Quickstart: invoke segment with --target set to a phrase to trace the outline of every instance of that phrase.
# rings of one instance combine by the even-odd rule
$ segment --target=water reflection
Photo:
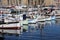
[[[38,29],[39,31],[37,33],[39,33],[39,36],[40,37],[39,40],[45,40],[46,39],[48,40],[47,37],[48,34],[45,33],[48,33],[46,32],[46,29],[47,31],[50,31],[53,25],[55,25],[56,24],[56,21],[45,21],[45,22],[38,22],[36,27],[36,24],[34,25],[32,24],[30,25],[30,28],[32,27],[31,25],[33,25],[33,27],[34,29]],[[35,30],[31,32],[33,32],[38,30]],[[51,27],[50,30],[49,27]],[[29,30],[32,30],[32,29],[29,29]],[[48,28],[48,29],[47,28]],[[38,34],[37,34],[38,35]]]
[[[56,19],[56,24],[60,24],[60,19]]]
[[[0,33],[0,40],[4,40],[4,34]]]
[[[20,34],[21,30],[12,30],[4,29],[0,29],[0,32],[3,33],[7,33],[16,34]]]
[[[44,39],[43,38],[44,32],[43,30],[45,25],[45,22],[41,22],[37,24],[40,25],[38,27],[40,30],[40,40]]]
[[[39,22],[35,24],[24,25],[23,29],[27,30],[21,33],[23,34],[16,35],[18,34],[3,34],[5,35],[1,34],[1,36],[3,39],[4,40],[60,40],[60,33],[59,29],[60,31],[60,26],[56,24],[60,24],[60,23],[57,19],[56,21],[51,21]],[[16,30],[15,32],[17,32]],[[13,38],[14,39],[12,39],[12,38]]]

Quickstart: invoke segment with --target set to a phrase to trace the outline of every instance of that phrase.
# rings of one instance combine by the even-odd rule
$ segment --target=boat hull
[[[22,28],[20,27],[0,27],[0,29],[4,29],[15,30],[20,30]]]
[[[20,23],[11,23],[7,24],[2,24],[0,25],[0,29],[9,29],[12,30],[10,29],[15,30],[20,30],[21,28],[21,27]]]
[[[54,20],[57,18],[54,16],[44,19],[47,21]]]
[[[20,30],[16,30],[4,29],[0,29],[0,33],[6,34],[4,33],[9,34],[21,34],[22,31]]]
[[[29,20],[28,22],[29,24],[33,24],[37,23],[37,20],[35,19],[33,20]]]
[[[41,19],[37,21],[40,22],[42,21],[43,23],[45,20],[46,19]]]

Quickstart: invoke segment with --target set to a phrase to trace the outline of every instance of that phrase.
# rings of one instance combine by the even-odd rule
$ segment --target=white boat
[[[41,19],[39,15],[36,19],[29,20],[28,23],[35,23],[43,21],[47,21],[54,20],[57,18],[55,16],[51,17],[53,16],[47,18],[43,17],[43,19],[41,16]]]
[[[6,23],[0,24],[0,29],[11,29],[16,30],[19,29],[17,30],[21,29],[20,23],[18,22],[13,23],[15,22],[8,22],[10,23]]]
[[[14,29],[14,30],[16,29],[16,30],[19,30],[21,28],[20,22],[18,20],[16,20],[16,18],[13,18],[12,16],[8,16],[7,13],[6,16],[3,16],[5,13],[4,14],[0,14],[0,15],[2,15],[0,16],[1,18],[0,20],[4,19],[3,21],[0,22],[1,25],[0,25],[0,29]],[[1,16],[2,16],[2,17]],[[19,29],[18,28],[19,28]]]
[[[10,17],[7,18],[6,19],[5,17],[4,22],[8,23],[9,22],[14,22],[18,21],[18,19]]]
[[[19,16],[18,17],[19,20],[21,25],[27,25],[28,24],[28,20],[26,19],[27,20],[23,20],[23,14],[18,14],[20,15],[15,15],[17,16],[15,17]]]
[[[21,31],[22,29],[19,22],[15,22],[17,23],[12,23],[0,24],[0,32],[3,33],[7,33],[16,34],[21,34],[19,33],[23,31]],[[3,32],[2,31],[3,29]]]
[[[32,16],[34,17],[33,18],[28,20],[28,23],[35,23],[33,24],[37,23],[37,18],[36,14]]]
[[[49,21],[57,19],[55,17],[54,15],[54,17],[42,18],[38,19],[38,21]]]
[[[20,21],[21,25],[28,25],[28,20],[27,19],[25,20]]]
[[[28,23],[37,23],[37,19],[30,19],[32,20],[28,20]]]
[[[37,20],[39,21],[37,22],[45,21],[45,17],[44,19],[42,18],[41,18]]]
[[[45,21],[45,17],[38,16],[37,18],[31,20],[31,19],[27,22],[29,23],[36,23],[40,21]]]
[[[44,17],[46,16],[38,16],[37,19],[38,23],[40,21],[46,21],[55,20],[56,18],[56,16]]]
[[[8,14],[2,13],[4,14],[0,14],[0,20],[1,22],[3,18],[4,20],[4,22],[16,22],[17,20],[16,19],[18,18],[14,18],[13,19],[12,14]]]
[[[37,19],[38,22],[43,21],[45,21],[45,16],[41,16],[39,15]]]
[[[50,16],[50,17],[45,19],[46,21],[55,20],[57,18],[54,16]]]

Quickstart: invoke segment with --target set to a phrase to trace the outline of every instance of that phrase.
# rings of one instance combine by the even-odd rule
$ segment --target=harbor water
[[[4,34],[0,33],[0,39],[5,40],[60,40],[60,19],[56,19],[58,20],[47,21],[43,22],[39,22],[35,24],[23,25],[26,27],[24,27],[26,31],[22,32],[20,33],[22,34],[17,35],[19,34],[10,34],[6,33]],[[1,30],[2,30],[2,29],[1,28]],[[8,31],[9,31],[9,30],[8,29]]]

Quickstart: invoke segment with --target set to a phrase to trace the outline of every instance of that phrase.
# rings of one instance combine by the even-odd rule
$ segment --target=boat
[[[33,18],[28,20],[28,23],[31,24],[36,24],[37,22],[37,20],[36,15],[33,15]]]
[[[22,25],[28,25],[28,20],[27,19],[25,20],[20,21]]]
[[[38,22],[45,21],[49,21],[57,19],[56,18],[54,15],[53,17],[43,18],[38,19]]]
[[[25,32],[26,31],[27,33],[28,29],[28,25],[23,25],[23,31]]]
[[[3,13],[1,14],[0,15],[2,15],[0,16],[0,20],[2,20],[2,21],[0,21],[0,29],[13,29],[13,30],[20,30],[21,28],[20,22],[18,20],[16,20],[15,16],[14,18],[12,16],[8,16],[7,14]],[[7,15],[5,16],[5,15]],[[1,17],[1,16],[3,16]],[[11,15],[12,15],[12,14]]]
[[[17,34],[21,34],[19,33],[23,31],[21,31],[22,29],[22,25],[21,27],[20,22],[7,22],[9,23],[4,23],[0,24],[0,32],[3,33],[8,33]],[[4,32],[1,31],[2,29],[3,31]]]
[[[23,14],[20,14],[19,17],[20,17],[20,21],[21,25],[28,25],[28,19],[23,20],[25,19],[23,19]]]
[[[32,24],[32,23],[36,24],[36,23],[41,21],[45,21],[45,17],[43,17],[39,15],[39,16],[36,17],[36,18],[28,20],[28,23]]]
[[[35,18],[31,19],[29,18],[23,19],[23,14],[21,15],[19,15],[21,24],[24,25],[33,24],[31,23],[36,23],[37,21]]]
[[[35,19],[31,20],[33,19],[29,20],[28,21],[29,24],[33,24],[37,23],[37,20]]]
[[[28,23],[35,23],[40,22],[49,21],[57,19],[56,18],[56,16],[45,17],[45,16],[38,15],[36,18],[28,20]],[[33,14],[33,16],[34,16],[34,15]]]
[[[55,20],[57,18],[55,16],[51,16],[45,19],[46,21]]]
[[[37,21],[40,22],[44,22],[45,20],[45,16],[40,16],[40,14],[37,18]]]
[[[44,22],[45,20],[45,18],[38,18],[38,22]]]

